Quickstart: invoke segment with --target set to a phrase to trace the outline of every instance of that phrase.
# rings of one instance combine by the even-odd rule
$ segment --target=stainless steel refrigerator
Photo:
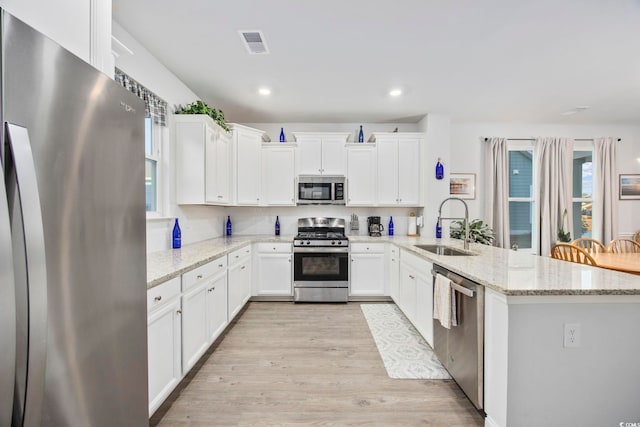
[[[6,12],[1,11],[1,68],[2,171],[0,178],[0,427],[11,425],[38,426],[131,426],[148,425],[144,155],[144,103],[107,77]]]

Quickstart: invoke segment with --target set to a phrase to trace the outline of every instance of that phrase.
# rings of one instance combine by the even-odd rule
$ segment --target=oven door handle
[[[293,252],[294,254],[299,253],[320,253],[324,254],[329,253],[346,253],[350,252],[348,247],[294,247]]]

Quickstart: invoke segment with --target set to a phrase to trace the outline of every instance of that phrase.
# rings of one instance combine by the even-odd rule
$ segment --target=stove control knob
[[[312,244],[311,243],[309,240],[305,243],[308,245]]]
[[[332,245],[336,245],[336,241],[332,241],[331,243]]]

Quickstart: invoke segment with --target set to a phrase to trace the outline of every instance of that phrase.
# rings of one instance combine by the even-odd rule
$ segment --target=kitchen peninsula
[[[485,286],[484,369],[484,405],[487,426],[540,425],[617,425],[621,422],[637,422],[640,418],[640,365],[636,361],[640,350],[640,334],[636,331],[640,321],[640,279],[633,275],[535,256],[529,254],[474,244],[470,248],[474,256],[441,256],[419,249],[415,244],[434,244],[434,240],[418,238],[350,236],[351,243],[384,245],[402,255],[409,252],[432,264],[436,264]],[[208,262],[247,246],[266,243],[290,243],[293,237],[251,236],[235,236],[229,239],[220,238],[185,246],[180,250],[148,254],[148,285],[150,289]],[[566,325],[577,326],[579,335],[566,343]],[[444,239],[441,243],[462,249],[462,241]]]

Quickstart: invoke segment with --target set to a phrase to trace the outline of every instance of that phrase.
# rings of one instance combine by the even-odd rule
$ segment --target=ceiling
[[[640,0],[401,0],[391,1],[369,0],[228,0],[113,0],[113,18],[208,104],[222,109],[229,121],[247,123],[270,122],[324,122],[333,123],[416,122],[428,113],[450,114],[454,121],[488,121],[542,123],[640,123]],[[269,55],[248,55],[238,30],[261,30],[269,49]],[[573,115],[560,114],[583,105],[591,108]],[[395,99],[388,94],[392,88],[401,88],[404,93]],[[269,87],[273,93],[267,97],[258,94],[259,87]]]

